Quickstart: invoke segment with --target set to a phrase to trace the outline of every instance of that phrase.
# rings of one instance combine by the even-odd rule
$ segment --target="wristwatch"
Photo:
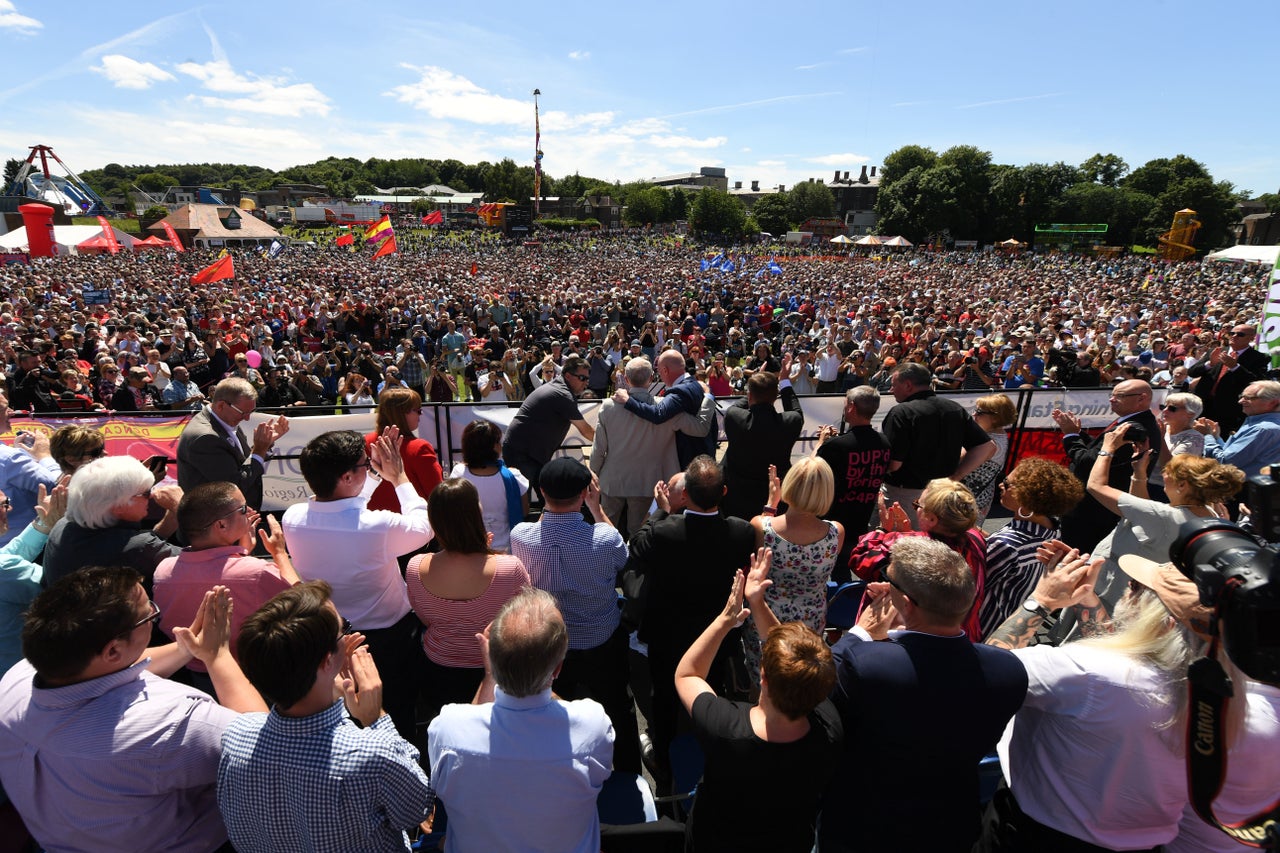
[[[1022,609],[1036,615],[1038,615],[1043,619],[1051,619],[1050,611],[1043,606],[1033,597],[1028,597],[1021,605]]]

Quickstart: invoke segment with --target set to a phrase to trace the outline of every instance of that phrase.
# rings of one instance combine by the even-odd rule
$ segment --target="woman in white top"
[[[491,546],[495,552],[506,553],[510,552],[510,529],[523,520],[529,509],[529,480],[517,469],[507,468],[501,459],[502,429],[493,423],[479,418],[464,427],[461,443],[463,462],[456,464],[449,474],[450,478],[463,478],[474,484],[479,494],[482,516],[487,531],[493,535]]]
[[[1074,551],[1052,542],[1054,557],[1032,593],[1041,610],[1018,609],[986,642],[1013,650],[1028,672],[1027,697],[998,748],[1007,786],[998,789],[983,823],[985,833],[973,850],[1153,850],[1175,838],[1188,794],[1182,744],[1186,707],[1186,672],[1192,656],[1192,637],[1153,591],[1134,581],[1115,609],[1114,621],[1093,587],[1100,568]],[[1059,646],[1027,645],[1043,622],[1043,612],[1061,607],[1074,611],[1085,639]],[[1097,847],[1064,843],[1061,834]]]

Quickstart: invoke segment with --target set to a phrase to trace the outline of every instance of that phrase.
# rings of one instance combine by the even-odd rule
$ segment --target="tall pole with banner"
[[[1266,302],[1260,336],[1263,344],[1269,352],[1273,368],[1280,368],[1280,253],[1278,253],[1276,261],[1270,273]]]
[[[536,221],[540,210],[540,202],[542,171],[541,161],[543,157],[543,153],[540,147],[540,124],[538,100],[541,90],[534,88],[533,93],[535,108],[535,147],[533,215]]]

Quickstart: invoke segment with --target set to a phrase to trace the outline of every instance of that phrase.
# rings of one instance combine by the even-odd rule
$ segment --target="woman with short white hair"
[[[66,516],[51,530],[43,559],[45,586],[86,566],[103,565],[122,565],[132,567],[143,576],[143,585],[149,595],[155,569],[161,560],[179,555],[181,549],[166,540],[177,528],[176,510],[183,492],[175,485],[156,487],[154,473],[141,462],[130,456],[98,458],[77,469],[68,487]],[[166,511],[154,528],[144,525],[151,497]]]

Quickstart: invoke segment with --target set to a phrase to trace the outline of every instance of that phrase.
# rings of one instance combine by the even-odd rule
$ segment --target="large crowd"
[[[966,850],[1230,850],[1237,842],[1195,816],[1183,769],[1187,663],[1205,651],[1211,615],[1167,553],[1183,522],[1239,516],[1243,481],[1280,457],[1280,386],[1256,345],[1266,275],[1248,267],[1048,253],[914,252],[871,258],[778,248],[711,249],[649,232],[554,237],[534,246],[415,229],[400,236],[400,253],[375,260],[336,246],[234,256],[235,278],[191,286],[208,252],[56,258],[0,268],[0,354],[6,360],[0,446],[0,668],[0,774],[11,812],[43,850],[403,850],[419,834],[451,850]],[[1227,666],[1238,687],[1221,819],[1242,822],[1269,805],[1279,785],[1280,689]],[[1116,422],[1091,437],[1070,412],[1054,412],[1067,465],[1036,458],[1005,464],[1014,388],[1107,387]],[[12,413],[191,411],[177,448],[176,486],[162,461],[106,456],[103,435],[84,425],[12,434]],[[308,441],[298,461],[312,496],[275,518],[260,516],[264,467],[294,416],[368,406],[376,412],[372,432],[328,431]],[[462,433],[462,461],[447,473],[417,427],[424,402],[509,401],[509,426],[479,418]],[[812,455],[793,459],[807,395],[843,394],[842,422],[821,429]],[[629,785],[648,805],[632,821],[620,819],[600,793]],[[586,462],[555,455],[571,429],[591,443]],[[698,781],[692,807],[651,803]],[[990,535],[981,523],[998,505],[1011,517]],[[980,391],[971,409],[936,391]],[[979,795],[983,761],[1003,778]],[[105,304],[84,304],[83,291],[110,291]],[[578,406],[603,401],[593,426]]]

